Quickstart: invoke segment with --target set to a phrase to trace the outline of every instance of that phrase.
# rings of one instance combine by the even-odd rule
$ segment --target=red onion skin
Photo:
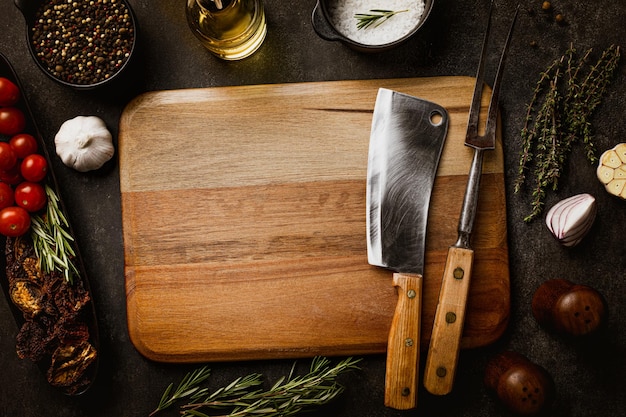
[[[546,219],[546,225],[556,239],[565,246],[570,247],[576,246],[584,237],[589,231],[595,219],[597,209],[594,197],[588,194],[579,194],[560,201],[551,208],[547,214]],[[580,213],[583,217],[574,222],[569,228],[566,227],[568,221],[573,214],[572,212],[581,204],[586,204],[587,208],[584,213]]]

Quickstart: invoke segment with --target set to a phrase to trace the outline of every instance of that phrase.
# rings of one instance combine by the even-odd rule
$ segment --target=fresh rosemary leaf
[[[249,388],[260,386],[263,383],[261,374],[251,374],[244,377],[238,378],[222,390],[217,391],[209,397],[209,401],[214,400],[218,398],[226,398],[236,396],[242,393],[246,393]]]
[[[357,30],[364,29],[370,27],[376,27],[396,14],[409,11],[405,10],[396,11],[380,9],[372,9],[367,13],[356,13],[354,16],[357,21]]]
[[[40,266],[44,273],[50,273],[55,270],[62,272],[67,282],[72,283],[74,276],[80,276],[79,272],[77,268],[71,260],[75,255],[75,251],[71,243],[74,239],[66,228],[69,228],[69,223],[60,209],[58,205],[59,199],[55,192],[50,186],[46,185],[45,189],[48,200],[47,207],[44,215],[32,215],[31,222],[31,237],[35,247],[35,251],[40,261]]]
[[[174,392],[172,392],[174,385],[173,383],[168,386],[162,396],[158,406],[150,415],[151,416],[169,407],[179,400],[190,397],[197,394],[201,391],[206,392],[198,386],[209,377],[211,372],[207,367],[202,367],[191,372],[185,375]]]
[[[196,417],[210,417],[210,416],[204,413],[194,410],[186,411],[184,415]]]
[[[272,386],[271,390],[275,390],[284,382],[285,378],[286,377],[282,377],[278,379],[274,385],[275,386]]]
[[[202,378],[196,378],[196,373],[188,374],[181,382],[178,389],[172,393],[174,384],[170,384],[166,389],[156,410],[152,412],[151,416],[170,406],[177,400],[186,397],[192,401],[180,407],[182,417],[205,417],[216,415],[214,410],[219,410],[219,416],[225,417],[278,416],[285,417],[294,415],[328,403],[342,393],[344,389],[336,380],[338,376],[350,370],[358,369],[358,360],[351,358],[345,359],[333,367],[328,359],[318,357],[313,360],[308,374],[294,377],[295,369],[294,363],[288,376],[279,378],[268,390],[258,388],[263,382],[260,374],[252,374],[236,379],[225,387],[218,389],[209,395],[207,390],[201,396],[193,390],[200,390],[199,384],[208,377],[208,370],[204,368],[194,372],[201,372]]]

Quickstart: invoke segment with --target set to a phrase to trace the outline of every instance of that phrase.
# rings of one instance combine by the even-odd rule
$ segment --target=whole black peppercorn
[[[37,13],[31,36],[31,41],[37,58],[54,77],[71,84],[84,85],[95,84],[106,80],[118,72],[129,58],[135,39],[135,30],[130,11],[122,0],[50,0],[42,5]]]

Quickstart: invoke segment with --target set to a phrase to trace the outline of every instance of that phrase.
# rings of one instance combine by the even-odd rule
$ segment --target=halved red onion
[[[589,194],[585,193],[572,196],[557,203],[549,210],[546,216],[546,225],[556,239],[565,246],[572,247],[578,244],[589,231],[595,219],[597,211],[596,201],[594,197]]]

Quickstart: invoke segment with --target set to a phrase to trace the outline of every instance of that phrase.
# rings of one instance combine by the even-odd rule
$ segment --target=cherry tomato
[[[0,107],[0,134],[9,135],[14,135],[23,131],[25,127],[25,117],[23,113],[20,109],[13,107]]]
[[[31,221],[29,213],[21,207],[13,206],[4,208],[0,212],[0,233],[6,236],[13,237],[21,236],[29,230]]]
[[[39,183],[23,182],[16,187],[14,195],[15,203],[16,204],[29,212],[35,212],[44,208],[47,202],[47,197],[44,188]]]
[[[12,149],[18,158],[22,159],[31,154],[35,153],[38,148],[37,140],[31,135],[26,133],[22,133],[14,136],[10,139],[9,143]]]
[[[5,171],[9,170],[15,166],[17,162],[17,157],[15,153],[11,147],[8,142],[0,142],[0,169]]]
[[[0,106],[13,106],[18,102],[20,97],[20,93],[19,89],[15,83],[8,79],[4,77],[0,77]]]
[[[14,185],[18,184],[24,180],[21,174],[20,167],[17,163],[14,167],[6,171],[0,170],[0,180],[8,184]]]
[[[44,179],[47,173],[48,168],[46,158],[39,154],[31,154],[24,158],[21,164],[20,168],[21,174],[24,179],[28,181],[34,182],[38,182]]]
[[[0,182],[0,210],[6,207],[12,206],[14,203],[14,194],[13,190],[10,185],[4,182]]]

